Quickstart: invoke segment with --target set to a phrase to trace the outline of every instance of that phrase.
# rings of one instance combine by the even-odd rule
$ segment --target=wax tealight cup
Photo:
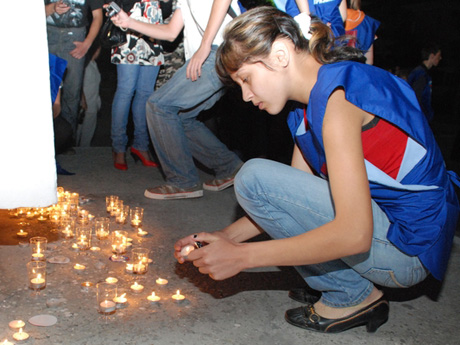
[[[17,331],[22,328],[23,330],[25,326],[25,322],[22,320],[14,320],[10,322],[9,321],[9,326],[11,330]]]
[[[20,328],[19,331],[13,334],[13,338],[18,342],[24,342],[29,338],[29,334],[25,332],[24,332],[22,328]]]
[[[184,301],[185,300],[185,296],[181,294],[180,295],[180,290],[178,290],[177,289],[176,294],[172,295],[172,299],[175,300],[176,303],[180,303]]]
[[[156,284],[161,285],[159,286],[164,286],[168,284],[168,280],[167,279],[159,278],[157,279],[156,280]]]
[[[86,270],[86,266],[78,263],[76,263],[73,267],[75,271],[75,272],[80,273],[84,272]]]
[[[147,272],[148,268],[148,264],[149,254],[150,250],[146,248],[134,248],[132,251],[133,273],[136,274],[144,274]]]
[[[28,232],[27,232],[22,229],[21,229],[17,232],[17,236],[21,238],[26,238],[28,236]]]
[[[141,228],[139,228],[138,227],[137,236],[142,237],[144,237],[148,235],[149,233]]]
[[[126,273],[133,273],[133,267],[134,265],[130,263],[127,263],[125,269]]]
[[[160,300],[160,297],[159,296],[155,294],[156,293],[152,291],[151,295],[147,296],[147,299],[153,304],[158,304]]]
[[[0,345],[13,345],[15,344],[11,342],[6,339],[4,341],[0,343]]]
[[[95,226],[95,233],[98,239],[101,240],[105,240],[109,238],[110,232],[110,219],[107,217],[97,217],[94,222]]]
[[[130,222],[131,226],[137,228],[141,226],[142,226],[143,216],[144,209],[140,207],[135,207],[130,209]]]
[[[130,286],[132,287],[130,287],[133,293],[137,294],[141,293],[144,289],[144,286],[136,282],[133,282],[135,283]]]
[[[34,296],[38,294],[40,290],[44,289],[46,286],[46,261],[31,261],[27,263],[28,278],[29,284],[29,288],[34,291]]]
[[[128,303],[128,301],[126,297],[126,293],[120,293],[123,291],[118,291],[118,295],[114,298],[114,301],[116,304],[117,309],[121,309],[127,307]]]
[[[47,247],[47,238],[39,236],[35,237],[30,238],[30,242],[32,259],[34,261],[44,261],[46,260],[45,256],[45,252]]]
[[[106,283],[111,284],[117,284],[118,280],[117,278],[113,277],[107,277],[105,280]]]
[[[116,312],[116,302],[113,301],[117,294],[117,286],[113,284],[109,284],[105,282],[101,282],[96,285],[97,302],[98,308],[98,312],[105,316],[105,320],[107,320],[107,316],[112,314]]]
[[[82,224],[76,226],[76,233],[75,242],[77,245],[78,250],[83,251],[88,250],[91,246],[91,234],[92,230],[91,226],[90,226]]]
[[[115,231],[111,233],[111,243],[113,256],[112,254],[112,260],[119,260],[122,255],[126,253],[127,249],[128,239],[127,241],[128,236],[127,231],[117,230],[115,230]]]
[[[89,292],[92,287],[93,287],[93,283],[88,281],[84,281],[86,282],[81,283],[82,291],[85,292]]]

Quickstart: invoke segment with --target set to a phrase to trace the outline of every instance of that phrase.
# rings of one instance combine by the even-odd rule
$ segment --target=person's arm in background
[[[112,22],[123,29],[130,29],[155,39],[164,40],[172,42],[174,41],[183,29],[184,25],[181,8],[177,8],[174,12],[168,24],[153,24],[139,21],[130,17],[127,13],[122,10],[116,15],[111,18]]]
[[[57,2],[56,2],[45,5],[45,12],[47,17],[55,13],[59,15],[61,15],[67,12],[70,8],[71,7],[67,5],[62,2],[62,0]]]
[[[103,18],[102,9],[100,8],[92,11],[92,21],[86,37],[82,43],[77,41],[73,42],[75,44],[76,48],[69,53],[76,59],[80,59],[84,57],[99,33],[99,31],[102,25]]]
[[[342,1],[339,6],[340,15],[341,15],[343,23],[344,21],[344,24],[347,18],[347,4],[346,0],[342,0]]]
[[[308,2],[307,0],[295,0],[301,14],[302,13],[308,13],[306,14],[310,15],[310,11],[309,7]]]
[[[209,55],[211,50],[212,43],[229,9],[232,0],[214,0],[211,11],[210,17],[208,22],[199,48],[189,61],[186,73],[186,77],[191,79],[193,81],[197,80],[201,74],[201,67]]]

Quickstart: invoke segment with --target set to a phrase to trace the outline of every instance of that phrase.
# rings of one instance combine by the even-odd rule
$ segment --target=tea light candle
[[[144,237],[148,235],[148,232],[143,230],[141,229],[143,228],[138,228],[138,230],[137,235],[141,237]]]
[[[18,237],[24,238],[28,236],[28,232],[25,231],[21,229],[20,230],[17,234]]]
[[[147,272],[147,265],[145,265],[141,260],[139,263],[135,264],[133,264],[133,273],[139,274],[143,274]]]
[[[102,249],[100,247],[94,246],[90,248],[91,251],[96,252],[100,251]]]
[[[72,246],[73,251],[74,250],[78,250],[79,248],[77,244],[78,243],[73,243]]]
[[[20,331],[13,334],[13,338],[18,341],[24,341],[28,339],[29,338],[29,334],[25,332],[24,332],[22,328],[21,328],[18,330]]]
[[[185,298],[185,296],[181,294],[180,295],[180,290],[177,290],[176,294],[172,295],[172,298],[177,302],[182,302]]]
[[[187,257],[195,248],[193,245],[186,245],[181,249],[180,253],[183,258],[186,259]]]
[[[137,283],[137,282],[133,282],[135,283],[130,287],[133,292],[135,293],[139,293],[143,291],[144,287],[143,285]]]
[[[86,282],[81,283],[82,289],[84,292],[88,292],[89,290],[93,285],[94,284],[88,281]]]
[[[1,345],[14,345],[14,344],[6,339],[1,343],[0,344]]]
[[[155,294],[155,292],[151,292],[153,293],[146,298],[153,303],[156,303],[160,301],[160,297]]]
[[[74,265],[74,269],[81,272],[82,271],[86,269],[86,266],[81,264],[78,264],[78,263]]]
[[[37,290],[40,289],[45,286],[45,280],[46,279],[42,278],[41,274],[38,274],[36,278],[31,279],[31,286],[32,288]]]
[[[137,227],[141,224],[141,220],[137,218],[137,215],[136,218],[132,219],[131,220],[131,224],[133,227]]]
[[[164,285],[168,284],[168,280],[162,278],[158,278],[156,281],[157,284],[160,285]]]
[[[126,306],[127,302],[126,293],[125,293],[120,296],[116,296],[114,299],[114,301],[117,305],[117,308],[122,308]]]
[[[104,313],[109,313],[113,312],[116,308],[116,303],[113,301],[108,300],[104,300],[104,301],[100,303],[100,311]]]
[[[125,272],[126,271],[128,273],[133,273],[133,266],[135,265],[131,264],[126,264]]]
[[[40,261],[44,259],[44,254],[40,253],[42,252],[36,252],[38,253],[33,253],[32,256],[32,260],[36,261]]]
[[[14,320],[10,322],[9,323],[9,327],[13,330],[17,331],[18,330],[25,327],[25,322],[21,320]]]
[[[109,277],[105,279],[106,282],[110,284],[116,284],[118,281],[118,279],[114,277]]]

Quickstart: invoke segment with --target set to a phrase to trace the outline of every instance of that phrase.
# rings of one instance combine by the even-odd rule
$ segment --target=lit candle
[[[139,284],[136,282],[130,287],[134,293],[139,293],[143,291],[144,287],[143,285]]]
[[[94,246],[90,248],[91,251],[96,252],[100,251],[102,249],[100,247]]]
[[[28,339],[29,338],[29,334],[25,332],[24,333],[22,327],[21,329],[20,327],[19,332],[13,334],[13,338],[18,341],[24,341]]]
[[[72,249],[74,250],[78,250],[78,246],[77,243],[73,243],[72,245]]]
[[[28,236],[28,232],[23,231],[25,230],[20,229],[20,230],[17,234],[18,237],[24,238]]]
[[[141,221],[137,215],[135,215],[135,218],[131,219],[131,225],[134,227],[138,227],[141,223]]]
[[[155,292],[151,292],[153,293],[146,298],[153,303],[155,303],[159,302],[160,298],[160,297],[155,294]]]
[[[88,292],[89,290],[93,285],[94,284],[88,281],[86,282],[81,283],[82,289],[84,292]]]
[[[109,277],[105,279],[106,282],[110,284],[116,284],[118,281],[118,279],[113,277]]]
[[[108,230],[102,229],[98,229],[96,233],[97,238],[100,240],[102,240],[107,239],[110,233]]]
[[[131,264],[126,264],[125,272],[126,271],[128,273],[133,273],[133,266],[135,265]]]
[[[180,290],[177,290],[176,294],[172,295],[172,298],[177,302],[182,302],[185,298],[185,296],[180,294]]]
[[[133,265],[133,273],[138,274],[143,274],[147,272],[147,264],[146,266],[142,260],[138,263]]]
[[[43,276],[40,274],[38,274],[36,278],[31,279],[31,288],[35,290],[41,289],[41,288],[45,286],[45,279],[41,277]]]
[[[109,313],[113,312],[116,308],[116,303],[113,301],[108,300],[104,300],[104,301],[100,303],[100,311],[103,313]]]
[[[84,265],[78,264],[78,263],[74,265],[74,269],[78,271],[82,271],[86,269],[86,266]]]
[[[35,261],[40,261],[44,260],[44,254],[41,253],[41,249],[38,245],[37,250],[37,252],[36,253],[32,253],[32,260]]]
[[[195,249],[195,246],[191,245],[187,245],[182,248],[180,253],[183,258],[186,259],[190,253],[191,252]]]
[[[17,331],[18,330],[25,327],[25,322],[21,320],[14,320],[10,322],[9,323],[9,327],[13,330]]]
[[[14,344],[6,339],[1,343],[0,344],[1,345],[14,345]]]
[[[122,308],[126,306],[127,302],[126,293],[125,293],[120,296],[116,296],[114,299],[114,301],[117,305],[117,308]]]
[[[137,235],[141,237],[144,237],[148,235],[148,232],[143,230],[141,229],[143,228],[138,228],[138,230]]]
[[[168,280],[162,278],[158,278],[156,281],[157,284],[160,285],[164,285],[168,284]]]

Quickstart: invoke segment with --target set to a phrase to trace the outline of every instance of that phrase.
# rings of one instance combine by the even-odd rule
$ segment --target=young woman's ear
[[[290,59],[290,52],[285,42],[281,41],[278,40],[273,43],[271,52],[271,56],[272,60],[271,63],[273,66],[284,67],[288,66]]]

